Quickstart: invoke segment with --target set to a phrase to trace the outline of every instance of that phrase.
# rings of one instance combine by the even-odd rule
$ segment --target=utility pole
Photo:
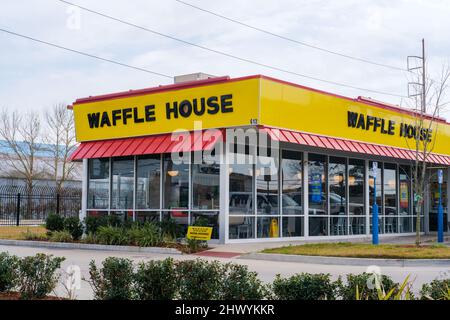
[[[421,95],[421,111],[422,115],[426,113],[426,68],[425,45],[425,41],[426,40],[422,39],[422,56],[407,56],[407,70],[411,72],[416,71],[414,70],[422,69],[421,76],[417,74],[418,78],[418,82],[408,82],[408,97],[412,98]],[[412,60],[421,60],[420,66],[416,61],[413,65]],[[409,89],[412,85],[413,89]]]
[[[426,40],[422,39],[422,108],[421,110],[424,115],[426,112],[426,68],[425,64],[426,60],[425,55],[425,41]]]
[[[426,67],[425,44],[425,40],[422,39],[422,56],[407,56],[407,67],[408,71],[414,73],[417,77],[417,82],[408,82],[408,96],[416,101],[416,111],[419,111],[418,100],[420,95],[420,111],[416,116],[416,127],[421,129],[424,125],[424,118],[427,110],[426,106],[427,102],[426,97]],[[427,183],[426,179],[427,173],[427,142],[423,141],[423,151],[421,147],[419,138],[416,136],[415,151],[416,155],[413,167],[413,177],[412,181],[415,207],[417,207],[416,230],[416,245],[420,245],[420,234],[421,216],[423,208],[423,203],[425,196],[425,192]],[[413,90],[409,90],[412,85]],[[421,60],[420,63],[416,60]]]

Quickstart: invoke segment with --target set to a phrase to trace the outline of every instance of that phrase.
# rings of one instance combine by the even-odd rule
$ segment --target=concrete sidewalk
[[[58,296],[65,296],[66,292],[61,284],[65,281],[65,276],[64,272],[70,265],[80,266],[82,278],[89,279],[89,262],[94,259],[98,266],[106,258],[112,256],[131,259],[135,263],[164,259],[171,257],[176,261],[185,260],[190,260],[198,258],[210,261],[217,260],[225,263],[232,262],[245,265],[251,270],[258,273],[258,278],[265,283],[272,282],[276,274],[280,274],[284,277],[303,272],[316,273],[330,273],[334,281],[339,277],[350,273],[357,274],[368,271],[366,266],[350,265],[338,265],[274,261],[245,259],[245,256],[231,258],[209,257],[200,257],[192,255],[174,255],[150,253],[138,253],[84,250],[74,249],[58,249],[11,246],[0,245],[0,253],[5,251],[20,256],[29,256],[38,253],[52,254],[66,258],[61,267],[62,277],[59,286],[56,291]],[[382,266],[380,271],[384,274],[391,276],[395,282],[402,282],[408,274],[414,281],[414,286],[415,292],[418,292],[422,284],[426,282],[428,283],[437,278],[447,277],[450,272],[449,266],[422,266],[418,267],[410,266],[401,267],[397,266]],[[81,288],[77,293],[78,299],[93,299],[92,289],[86,281],[82,281]]]
[[[351,240],[347,239],[329,240],[331,239],[318,240],[312,239],[296,241],[278,241],[256,242],[225,244],[210,244],[211,249],[207,251],[213,252],[236,253],[243,254],[259,252],[266,249],[282,247],[291,245],[294,246],[310,243],[341,242],[371,243],[371,236],[367,237],[357,238]],[[387,237],[380,237],[380,244],[415,244],[415,236],[389,236]],[[423,244],[430,244],[436,242],[436,235],[424,235],[420,238]],[[447,233],[444,239],[445,243],[443,244],[450,246],[450,235]]]

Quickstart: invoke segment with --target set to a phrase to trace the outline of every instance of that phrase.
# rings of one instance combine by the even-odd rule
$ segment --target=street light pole
[[[439,169],[438,172],[439,197],[438,214],[438,243],[442,243],[444,242],[443,231],[443,214],[442,195],[443,173],[443,170]]]
[[[372,241],[373,245],[378,245],[379,243],[379,238],[378,223],[379,223],[378,219],[378,215],[377,194],[376,181],[377,175],[378,163],[377,162],[373,162],[372,171],[373,169],[374,187],[374,201],[373,205],[372,222]]]

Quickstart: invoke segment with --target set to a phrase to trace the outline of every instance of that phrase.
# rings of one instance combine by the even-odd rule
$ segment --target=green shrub
[[[46,219],[46,223],[45,225],[47,230],[50,231],[62,231],[64,228],[64,217],[61,216],[56,214],[49,214]]]
[[[272,284],[272,289],[276,299],[285,300],[336,300],[336,284],[330,280],[330,274],[318,274],[300,273],[287,278],[283,278],[278,274]]]
[[[187,253],[195,253],[199,251],[202,251],[200,250],[208,247],[208,246],[206,241],[197,240],[193,239],[186,239],[187,251]]]
[[[47,235],[43,234],[34,233],[27,229],[27,231],[22,233],[24,239],[30,241],[44,241],[48,239]]]
[[[350,274],[346,275],[346,284],[343,283],[341,278],[337,281],[339,294],[343,300],[355,300],[356,298],[357,286],[360,300],[379,300],[378,293],[375,285],[375,281],[374,274],[370,273],[363,273],[358,275]],[[395,283],[390,277],[385,275],[381,275],[378,279],[379,279],[381,289],[386,293],[390,291],[393,287],[398,287],[398,283]],[[369,283],[373,285],[373,287],[371,290],[368,286]]]
[[[179,286],[179,291],[180,299],[185,300],[207,300],[218,299],[220,296],[220,292],[222,283],[221,282],[224,272],[224,267],[217,261],[210,262],[198,259],[194,260],[181,261],[176,264]]]
[[[128,234],[125,229],[117,227],[109,226],[100,226],[97,231],[96,236],[97,240],[99,244],[114,245],[126,245],[130,243],[130,240]]]
[[[90,283],[94,292],[94,296],[96,300],[128,300],[133,298],[133,265],[131,260],[122,258],[110,257],[103,260],[102,267],[99,271],[94,261],[90,262],[89,272],[90,276]]]
[[[221,288],[220,299],[227,300],[261,300],[267,295],[267,289],[258,278],[258,273],[249,271],[247,266],[229,263],[224,266],[226,271],[221,282]]]
[[[169,220],[164,220],[158,223],[161,231],[161,233],[164,238],[168,238],[174,240],[181,237],[184,237],[183,230],[182,226],[178,224],[172,219],[167,219]]]
[[[157,246],[162,243],[162,239],[161,234],[159,228],[155,224],[151,223],[146,223],[142,225],[135,225],[130,228],[126,230],[130,244],[136,245],[142,247],[148,247]]]
[[[70,233],[72,237],[75,241],[79,240],[83,234],[83,226],[78,217],[69,217],[64,220],[64,230]]]
[[[101,217],[95,216],[87,216],[84,220],[86,231],[87,234],[95,234],[100,226],[105,226],[106,224],[106,220]]]
[[[17,272],[19,260],[17,256],[11,255],[5,252],[0,254],[0,292],[8,292],[14,288],[17,280]]]
[[[89,244],[98,244],[99,242],[97,237],[96,234],[92,233],[88,233],[81,241],[84,243]]]
[[[427,284],[423,284],[423,285],[420,292],[421,296],[421,299],[445,300],[448,300],[450,295],[450,279],[446,279],[438,280],[440,279],[436,279],[431,282],[432,283]]]
[[[104,216],[88,216],[84,219],[84,223],[86,228],[86,232],[87,234],[91,233],[95,234],[98,230],[100,227],[105,226],[120,227],[122,226],[122,222],[118,216],[114,215],[106,215]]]
[[[25,257],[20,260],[18,267],[18,289],[22,300],[23,299],[38,299],[43,298],[52,292],[55,288],[59,279],[59,275],[55,272],[61,267],[61,263],[66,259],[61,257],[54,257],[51,255],[46,255],[41,253],[34,256]]]
[[[50,241],[53,242],[60,242],[65,243],[72,242],[73,239],[72,238],[71,234],[67,231],[63,230],[65,231],[56,231],[52,232],[49,238]]]
[[[150,261],[146,263],[139,263],[135,278],[136,297],[140,300],[171,300],[175,298],[178,289],[175,265],[173,259],[169,258],[161,261]]]
[[[123,226],[123,222],[120,218],[120,217],[114,214],[110,215],[106,215],[101,217],[102,223],[107,226],[117,227],[121,227]]]

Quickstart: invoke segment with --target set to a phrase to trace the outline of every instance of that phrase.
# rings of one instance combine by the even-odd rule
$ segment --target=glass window
[[[349,233],[353,235],[364,234],[366,233],[365,204],[365,161],[356,159],[349,159],[348,172],[349,208],[350,219],[349,220]]]
[[[213,227],[211,239],[219,239],[219,214],[216,210],[216,212],[192,212],[192,219],[191,224],[194,225]]]
[[[309,154],[309,166],[308,170],[309,180],[308,182],[309,186],[309,236],[324,236],[328,235],[328,217],[316,217],[319,216],[328,215],[327,204],[327,177],[326,173],[327,163],[327,157],[323,155]]]
[[[167,212],[167,211],[162,213],[162,223],[166,225],[170,233],[177,237],[185,237],[189,224],[189,212],[181,209],[173,209]]]
[[[408,233],[412,232],[412,225],[413,217],[411,216],[402,216],[400,217],[399,232],[402,233]]]
[[[292,216],[286,217],[283,216],[282,221],[282,236],[285,237],[300,237],[304,236],[304,218],[302,217],[296,217]]]
[[[330,193],[329,197],[330,205],[330,215],[346,215],[346,159],[344,158],[330,157],[329,164],[329,183]]]
[[[258,217],[257,220],[257,237],[260,238],[278,238],[279,236],[279,217],[275,216],[271,217]]]
[[[384,223],[385,233],[397,233],[398,226],[398,222],[397,199],[397,166],[394,164],[389,164],[385,163],[384,166],[383,182],[384,200]]]
[[[329,197],[330,215],[333,215],[330,218],[330,235],[346,235],[347,231],[346,192],[347,185],[346,172],[346,158],[330,157],[329,160],[328,170],[329,182]]]
[[[399,166],[399,205],[400,203],[399,213],[402,215],[412,215],[411,206],[411,174],[409,166]]]
[[[193,198],[193,209],[200,209],[204,210],[213,209],[219,209],[219,191],[220,169],[220,164],[207,164],[203,163],[201,164],[193,164],[192,169]]]
[[[384,184],[383,188],[384,192],[384,209],[385,207],[384,214],[387,215],[397,215],[397,168],[395,164],[390,164],[384,163],[384,171],[383,178]]]
[[[350,234],[356,235],[361,234],[365,234],[366,232],[366,217],[364,216],[350,216],[349,221],[350,225],[349,232],[350,230]]]
[[[109,159],[90,159],[88,163],[89,176],[88,187],[88,209],[108,209],[109,207],[108,200],[109,202]]]
[[[229,176],[229,195],[230,199],[229,204],[229,215],[250,215],[254,214],[253,209],[253,193],[253,162],[251,156],[248,154],[230,153]]]
[[[279,215],[278,204],[279,191],[278,180],[278,165],[279,161],[278,156],[278,149],[274,150],[266,149],[261,149],[260,148],[255,172],[257,191],[257,214],[275,215]]]
[[[383,221],[383,217],[381,216],[382,206],[382,179],[383,181],[382,172],[383,164],[380,162],[378,162],[378,167],[376,173],[376,179],[374,179],[373,170],[373,163],[371,160],[369,163],[369,176],[370,174],[369,183],[369,195],[370,213],[371,217],[373,213],[374,197],[375,186],[376,188],[376,203],[378,206],[378,210],[379,220],[378,225],[379,233],[384,233]],[[372,232],[372,218],[370,218],[370,232]],[[377,182],[374,184],[374,180]]]
[[[365,215],[364,205],[364,201],[365,185],[364,187],[365,179],[365,161],[363,160],[349,159],[349,165],[348,169],[349,175],[349,211],[350,215]]]
[[[314,216],[309,218],[309,235],[312,236],[328,236],[328,217],[320,217]]]
[[[378,206],[378,213],[381,214],[382,204],[382,163],[378,162],[378,167],[376,175],[376,202]],[[372,214],[372,207],[374,203],[374,190],[375,192],[374,177],[372,171],[373,166],[373,162],[371,160],[369,163],[370,172],[369,185],[369,193],[370,199],[369,197],[370,209],[370,214]]]
[[[326,176],[325,172],[326,168],[326,156],[314,154],[309,154],[309,215],[327,215],[327,191]]]
[[[140,211],[136,212],[136,221],[143,223],[147,222],[154,223],[158,223],[160,220],[160,212],[146,211]]]
[[[244,152],[244,148],[238,148],[238,145],[234,145],[234,153],[230,153],[229,158],[229,195],[230,199],[229,204],[229,239],[244,239],[255,238],[255,224],[256,222],[253,202],[254,194],[254,172],[255,163],[253,154],[254,150],[251,150],[250,146],[246,146]],[[238,153],[239,149],[243,149],[242,153]]]
[[[303,215],[302,204],[302,186],[303,178],[302,153],[293,151],[283,150],[282,153],[282,199],[282,215]]]
[[[136,209],[160,209],[160,171],[161,159],[160,155],[152,155],[150,156],[139,157],[137,160],[137,166],[136,197]]]
[[[132,209],[133,207],[134,174],[134,158],[112,158],[112,188],[111,209]]]
[[[180,163],[175,163],[173,162],[170,154],[165,154],[163,160],[163,176],[164,180],[163,182],[164,190],[163,197],[164,209],[169,209],[188,208],[189,190],[189,164],[184,162]]]
[[[229,239],[245,239],[254,238],[255,222],[255,216],[229,216]]]

